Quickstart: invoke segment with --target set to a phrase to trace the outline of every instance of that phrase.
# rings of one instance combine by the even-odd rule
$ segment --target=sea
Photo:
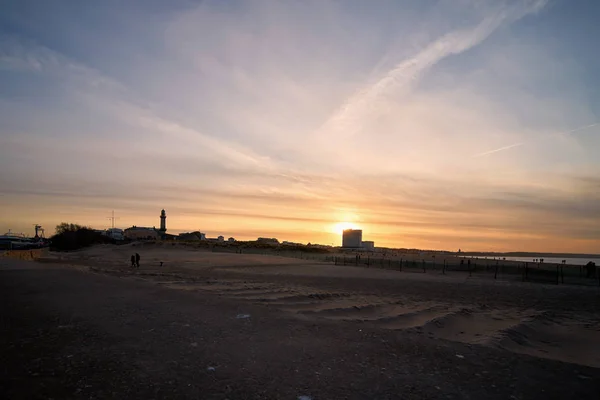
[[[564,259],[567,265],[585,265],[590,261],[594,262],[598,266],[600,266],[600,258],[560,258],[546,257],[540,256],[545,264],[561,264]],[[505,258],[506,260],[524,262],[534,262],[534,259],[537,259],[537,257],[505,257]],[[492,257],[487,257],[487,259],[495,259]],[[503,259],[504,257],[501,257],[498,259]],[[482,257],[478,257],[479,259],[484,258]]]

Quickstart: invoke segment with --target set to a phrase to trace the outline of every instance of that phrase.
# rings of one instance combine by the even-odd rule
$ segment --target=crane
[[[35,230],[35,239],[44,239],[45,237],[45,232],[44,228],[40,225],[38,224],[34,224]]]

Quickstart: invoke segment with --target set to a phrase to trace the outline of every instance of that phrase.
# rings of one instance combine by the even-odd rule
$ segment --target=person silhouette
[[[131,266],[134,267],[136,266],[136,259],[135,255],[131,255]]]
[[[137,253],[135,253],[135,263],[138,269],[140,266],[140,255]]]

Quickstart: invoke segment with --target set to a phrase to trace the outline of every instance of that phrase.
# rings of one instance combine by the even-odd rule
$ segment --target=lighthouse
[[[164,209],[161,210],[160,219],[160,225],[159,234],[160,234],[162,238],[164,238],[166,233],[166,213]]]

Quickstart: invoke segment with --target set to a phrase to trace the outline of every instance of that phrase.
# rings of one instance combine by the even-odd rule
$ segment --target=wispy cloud
[[[228,160],[234,164],[246,167],[273,168],[266,157],[262,157],[234,143],[225,143],[216,136],[203,133],[196,129],[188,127],[177,121],[169,120],[156,115],[151,102],[141,100],[128,88],[113,78],[106,76],[99,71],[77,62],[57,52],[29,41],[23,41],[15,37],[1,36],[0,41],[0,68],[26,70],[51,76],[61,76],[73,85],[73,92],[92,106],[109,112],[113,116],[150,132],[160,132],[165,141],[182,141],[200,151],[205,151],[223,160]]]
[[[539,19],[554,11],[545,1],[507,0],[435,2],[387,2],[379,7],[357,7],[355,2],[323,1],[240,2],[234,5],[210,0],[158,12],[132,5],[124,15],[108,7],[93,18],[66,25],[62,13],[36,16],[38,27],[28,24],[0,40],[0,169],[14,171],[0,178],[0,205],[17,217],[0,217],[0,228],[39,222],[52,225],[57,218],[102,225],[111,208],[117,209],[123,224],[156,224],[156,209],[168,208],[170,230],[200,229],[238,236],[236,232],[285,235],[286,239],[338,243],[331,229],[335,222],[350,220],[364,226],[366,235],[385,245],[494,248],[551,243],[578,248],[593,248],[598,217],[595,175],[600,174],[600,165],[594,152],[600,143],[595,135],[573,135],[595,124],[558,134],[549,133],[599,118],[596,104],[583,96],[581,87],[594,87],[569,56],[558,56],[557,47],[564,35],[549,43],[541,29],[522,29],[539,18],[526,18],[543,9]],[[6,26],[28,19],[37,10],[24,10]],[[139,24],[140,15],[154,24]]]
[[[350,97],[344,103],[327,121],[319,131],[320,135],[333,136],[337,140],[341,137],[352,137],[354,133],[360,130],[365,118],[385,112],[386,102],[378,101],[387,95],[397,95],[398,90],[407,89],[411,84],[419,79],[426,71],[446,57],[464,52],[480,44],[499,28],[518,20],[529,14],[537,12],[546,5],[547,0],[535,0],[533,1],[520,1],[495,9],[491,9],[488,16],[475,26],[450,32],[444,35],[428,45],[422,50],[412,57],[402,61],[375,82],[361,89]]]

